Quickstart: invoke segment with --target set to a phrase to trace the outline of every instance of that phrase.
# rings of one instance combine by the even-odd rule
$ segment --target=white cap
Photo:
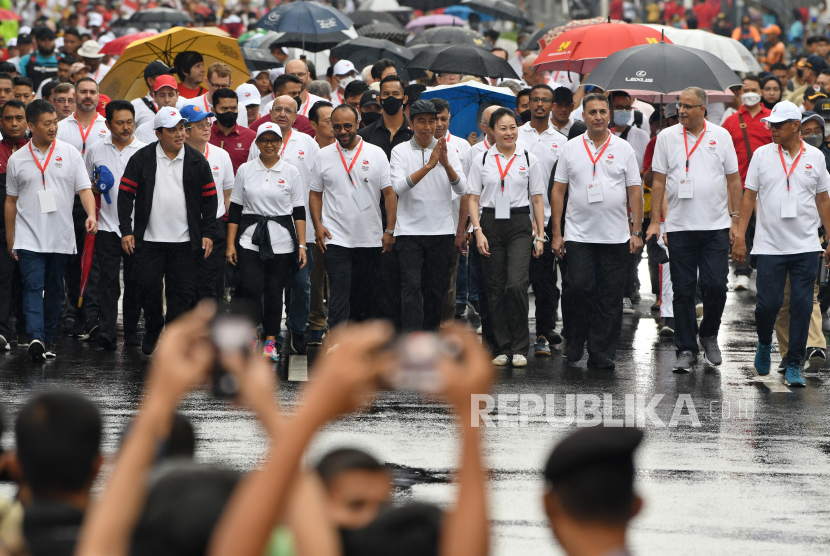
[[[789,101],[783,101],[774,106],[769,116],[761,119],[762,122],[773,123],[777,123],[790,120],[801,121],[802,114],[796,105]]]
[[[272,84],[273,84],[276,79],[285,73],[285,69],[286,68],[282,67],[281,68],[277,68],[270,70],[269,75],[269,79]]]
[[[159,109],[154,118],[153,127],[154,129],[163,128],[173,128],[180,122],[185,120],[181,115],[178,109],[169,107]]]
[[[261,96],[257,87],[252,84],[245,83],[237,87],[236,91],[239,106],[247,106],[255,103],[258,107],[261,103]]]
[[[333,75],[345,75],[351,72],[358,73],[353,63],[347,60],[339,60],[334,66],[333,71]]]
[[[62,37],[57,37],[55,41],[55,47],[53,47],[57,50],[62,47],[64,46],[64,37],[60,36]]]
[[[10,38],[6,43],[6,46],[9,47],[16,47],[17,45],[17,39],[16,37],[12,37],[14,38]]]
[[[102,58],[106,55],[100,54],[100,50],[101,46],[97,41],[93,40],[86,40],[83,44],[76,52],[77,56],[84,58],[89,58],[93,59]]]
[[[18,35],[31,34],[32,30],[30,26],[23,26],[19,28]]]
[[[233,14],[224,19],[224,23],[228,24],[241,23],[243,23],[242,22],[241,18],[237,15]]]
[[[100,13],[96,12],[90,12],[87,17],[87,24],[90,26],[95,26],[100,27],[103,25],[104,21],[103,17]]]
[[[116,38],[114,34],[111,32],[107,32],[107,33],[101,36],[97,39],[99,44],[103,47],[103,46],[109,42],[110,42]]]
[[[267,122],[260,125],[257,131],[255,140],[259,138],[263,134],[267,132],[274,132],[282,139],[281,131],[278,125],[272,122]]]

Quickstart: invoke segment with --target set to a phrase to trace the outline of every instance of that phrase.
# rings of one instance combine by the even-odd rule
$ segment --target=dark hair
[[[347,532],[343,537],[343,556],[383,556],[389,554],[400,556],[437,556],[443,513],[438,507],[420,502],[412,502],[383,511],[365,528]]]
[[[99,456],[102,431],[102,420],[99,411],[89,400],[75,393],[54,391],[41,394],[30,401],[20,410],[15,426],[17,452],[24,478],[36,495],[47,495],[55,493],[73,493],[79,491],[92,481],[95,462]],[[27,119],[34,122],[42,112],[55,112],[54,107],[46,101],[38,99],[31,102],[27,109]],[[35,117],[29,118],[31,112]]]
[[[58,64],[62,64],[71,65],[76,63],[79,61],[77,57],[76,56],[67,54],[62,57],[58,59]]]
[[[373,472],[378,471],[387,471],[387,468],[375,458],[362,450],[350,448],[343,448],[334,450],[328,453],[320,460],[316,466],[316,471],[326,486],[330,486],[332,481],[339,475],[346,472],[357,470],[369,471]]]
[[[390,82],[396,82],[400,84],[402,92],[405,93],[406,85],[402,78],[396,75],[390,75],[384,78],[383,78],[380,84],[379,90],[383,88],[383,84]]]
[[[81,36],[78,29],[74,27],[69,27],[64,30],[64,36],[69,35],[73,35],[79,38],[79,40]]]
[[[439,113],[444,112],[442,111],[446,110],[451,113],[449,102],[444,99],[438,98],[430,99],[433,105],[438,112]]]
[[[531,93],[531,89],[527,88],[526,88],[522,90],[516,95],[516,107],[517,109],[520,103],[520,98],[525,96],[529,97]]]
[[[492,39],[498,40],[500,33],[499,31],[492,29],[488,29],[483,32],[484,36],[489,39],[490,38],[494,38]]]
[[[365,82],[358,80],[354,80],[345,87],[344,92],[344,97],[349,97],[357,95],[361,95],[369,90],[369,86]]]
[[[108,122],[112,122],[114,115],[115,111],[122,110],[129,110],[135,118],[135,109],[131,102],[121,99],[111,100],[106,106],[105,109],[105,117]]]
[[[39,27],[34,30],[34,36],[38,41],[51,38],[54,39],[57,37],[54,31],[48,27],[44,25]]]
[[[537,89],[544,89],[549,92],[552,98],[553,98],[554,94],[554,92],[553,88],[546,84],[538,84],[530,88],[531,95],[533,91]]]
[[[788,67],[784,64],[780,62],[773,64],[770,67],[770,72],[777,70],[788,70]]]
[[[0,71],[0,80],[8,80],[13,82],[13,80],[12,76],[8,73]],[[0,63],[1,66],[4,63]]]
[[[357,122],[360,120],[357,109],[350,105],[351,104],[343,103],[334,108],[332,115],[339,110],[347,110],[351,112],[355,117],[355,121]]]
[[[2,118],[6,108],[9,107],[23,109],[25,112],[27,108],[25,104],[21,101],[14,99],[10,100],[0,108],[0,118]]]
[[[294,83],[303,86],[303,81],[298,77],[292,74],[284,74],[279,76],[274,80],[273,84],[273,88],[275,96],[278,96],[277,91],[285,87],[289,83]]]
[[[181,81],[183,82],[186,76],[191,70],[194,65],[204,61],[202,54],[194,51],[183,51],[176,55],[173,65]]]
[[[27,86],[34,90],[33,80],[30,78],[22,76],[18,76],[13,79],[13,87],[20,86]]]
[[[616,90],[616,91],[609,92],[607,96],[609,103],[613,103],[613,100],[620,97],[631,99],[631,95],[625,91],[621,90]]]
[[[0,79],[7,79],[11,80],[12,78],[10,74],[13,73],[18,73],[17,68],[12,63],[8,62],[0,62]]]
[[[309,120],[319,124],[319,109],[325,107],[333,107],[333,103],[326,101],[317,101],[310,109],[308,115]]]
[[[380,80],[383,72],[385,70],[389,67],[395,67],[395,63],[390,59],[382,59],[372,65],[371,71],[371,75],[374,80]]]
[[[54,88],[61,82],[56,79],[50,79],[43,84],[41,88],[41,95],[43,99],[51,99]]]
[[[587,522],[598,522],[617,525],[626,523],[630,517],[634,498],[633,486],[634,472],[633,462],[611,461],[602,463],[596,463],[569,473],[566,480],[557,481],[551,485],[550,490],[558,499],[567,514],[578,521]]]
[[[761,80],[758,75],[753,74],[749,74],[744,77],[742,81],[748,81],[746,80],[757,82],[760,88],[761,86]]]
[[[219,100],[224,98],[237,100],[238,104],[238,97],[235,91],[229,88],[220,88],[215,91],[212,96],[212,103],[214,107],[217,105]]]
[[[500,119],[505,116],[511,116],[516,122],[519,126],[519,121],[518,117],[513,110],[504,107],[500,107],[494,111],[491,115],[488,125],[492,130]]]
[[[162,457],[168,458],[179,457],[184,457],[192,459],[195,453],[196,443],[196,436],[191,422],[186,416],[179,412],[176,412],[173,417],[172,427],[169,435],[163,446],[163,452]]]
[[[80,79],[75,83],[75,87],[76,93],[81,83],[87,82],[91,82],[96,85],[96,91],[98,88],[98,84],[93,78],[89,77],[85,77]]]
[[[592,93],[585,96],[582,101],[582,105],[583,111],[585,110],[588,102],[593,101],[601,101],[605,102],[610,111],[610,103],[607,96],[603,94],[599,93]]]

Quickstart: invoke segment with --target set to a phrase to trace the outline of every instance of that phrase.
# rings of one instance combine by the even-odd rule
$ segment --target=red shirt
[[[231,159],[234,173],[235,174],[241,164],[247,162],[249,154],[250,147],[256,137],[256,133],[249,129],[236,125],[227,135],[219,129],[215,121],[211,128],[211,135],[209,143],[222,148],[227,151]]]
[[[292,128],[309,135],[313,138],[316,137],[316,133],[312,127],[308,118],[299,114]],[[270,114],[266,114],[253,122],[249,127],[255,132],[257,131],[259,126],[264,123],[272,122]]]
[[[189,99],[192,99],[204,95],[208,90],[200,86],[195,89],[186,88],[183,84],[178,84],[178,94],[182,97]]]
[[[656,144],[657,136],[652,137],[646,147],[644,155],[643,168],[645,171],[651,167]]]
[[[0,174],[6,174],[7,170],[7,163],[10,156],[15,152],[27,144],[28,140],[24,138],[16,141],[13,141],[7,138],[3,138],[0,142]]]
[[[612,0],[609,5],[609,15],[610,19],[615,20],[623,20],[623,0]]]
[[[739,174],[743,185],[749,166],[749,159],[743,133],[740,125],[739,114],[743,117],[749,139],[750,147],[753,153],[760,147],[772,142],[771,133],[766,123],[760,120],[770,115],[771,111],[761,104],[761,109],[754,118],[750,115],[745,106],[741,106],[737,113],[728,117],[722,127],[728,131],[731,135],[739,164]]]
[[[692,8],[698,20],[698,29],[707,30],[711,29],[711,21],[714,16],[717,15],[717,12],[712,13],[712,7],[705,3],[699,3]]]

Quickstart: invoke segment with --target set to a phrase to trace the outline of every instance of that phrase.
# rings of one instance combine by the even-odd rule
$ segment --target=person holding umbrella
[[[677,359],[674,372],[687,373],[698,360],[698,335],[708,362],[716,367],[723,362],[717,338],[728,289],[728,251],[736,230],[742,189],[737,156],[731,136],[726,130],[705,120],[707,93],[694,86],[683,91],[677,104],[680,124],[666,129],[658,137],[653,160],[652,207],[661,207],[665,195],[668,203],[664,240],[669,249],[673,291],[673,307],[676,328],[674,338],[677,350]],[[695,292],[699,282],[703,299],[703,319],[698,330],[695,311]],[[652,218],[646,240],[660,233],[660,221]]]

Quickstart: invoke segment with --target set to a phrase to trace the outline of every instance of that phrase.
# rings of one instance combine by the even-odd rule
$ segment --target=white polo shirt
[[[205,155],[211,169],[217,191],[225,191],[232,190],[234,186],[234,176],[232,163],[229,154],[223,149],[217,146],[208,143],[205,147]],[[220,195],[217,204],[217,219],[222,218],[226,211],[224,200],[224,195]]]
[[[333,237],[325,243],[348,248],[360,248],[381,247],[383,231],[379,202],[382,190],[392,186],[389,163],[383,150],[361,139],[351,152],[342,148],[337,142],[321,149],[315,158],[309,190],[323,193],[321,222]],[[347,176],[347,170],[341,159],[341,152],[347,166],[354,164],[350,173],[352,182]],[[364,206],[368,198],[368,206],[361,211],[360,205]]]
[[[540,135],[528,122],[519,128],[519,139],[528,145],[528,150],[537,156],[540,162],[546,189],[543,196],[544,206],[545,226],[547,226],[551,215],[551,208],[547,188],[553,167],[557,163],[561,149],[568,141],[567,137],[555,129],[553,125],[549,125]]]
[[[10,156],[7,164],[6,183],[6,194],[18,197],[15,227],[14,251],[25,250],[42,253],[76,254],[76,248],[72,212],[75,194],[91,187],[84,163],[79,151],[66,142],[56,139],[54,143],[54,149],[47,165],[46,160],[49,150],[45,154],[30,142]],[[41,210],[38,193],[45,190],[53,190],[57,210],[44,214]],[[46,183],[44,188],[41,172],[33,157],[33,153],[42,167],[46,164],[44,173]]]
[[[567,142],[560,155],[555,175],[555,182],[568,184],[568,201],[565,219],[564,240],[583,243],[619,244],[630,240],[627,204],[629,187],[642,186],[634,150],[629,143],[611,134],[606,143],[595,145],[586,133]],[[601,185],[602,199],[595,202],[589,202],[588,185],[592,182]],[[594,178],[592,156],[596,161],[596,175]]]
[[[757,148],[750,163],[745,182],[746,189],[757,191],[756,229],[752,255],[787,255],[823,251],[817,231],[821,224],[815,198],[817,194],[827,192],[830,187],[830,181],[823,152],[803,142],[804,149],[790,176],[788,192],[786,175],[779,152],[779,146],[773,143]],[[795,218],[782,218],[782,205],[788,196],[795,199]],[[792,168],[793,161],[786,149],[781,149],[788,171]]]
[[[189,99],[180,96],[176,106],[179,109],[189,105],[197,106],[202,109],[207,113],[213,112],[213,106],[208,97],[208,93],[203,94],[203,95]],[[247,128],[247,115],[245,112],[245,120],[243,126]],[[212,116],[209,120],[212,125],[215,120]]]
[[[309,93],[307,93],[307,98],[306,102],[302,103],[298,112],[298,114],[308,118],[310,109],[316,102],[321,101],[331,102],[329,100]],[[273,97],[268,103],[264,105],[264,109],[260,109],[260,117],[270,114],[274,101]]]
[[[652,165],[653,171],[666,175],[666,193],[668,210],[665,222],[666,232],[729,229],[732,224],[728,212],[727,175],[738,172],[738,162],[732,138],[726,129],[706,121],[704,136],[695,150],[694,145],[698,138],[689,133],[680,123],[665,129],[657,137]],[[679,194],[679,181],[685,177],[686,149],[684,143],[684,135],[690,152],[689,165],[689,176],[693,181],[693,197],[680,199]]]
[[[182,243],[190,241],[186,204],[183,182],[183,162],[185,149],[183,145],[174,159],[170,160],[161,148],[160,144],[156,144],[156,162],[155,183],[149,219],[143,240],[155,242]]]
[[[464,170],[464,160],[467,153],[471,150],[471,146],[467,140],[463,138],[451,135],[447,130],[445,137],[449,146],[454,148],[458,156],[462,166],[462,173],[458,175],[463,176],[466,183],[466,173]],[[453,191],[453,222],[454,230],[457,230],[460,218],[461,196],[466,193],[466,189],[460,196]]]
[[[510,207],[515,208],[529,206],[530,200],[529,195],[546,195],[546,185],[542,173],[542,167],[537,157],[520,146],[516,147],[514,154],[511,158],[506,158],[494,144],[487,152],[486,160],[482,161],[484,155],[473,158],[467,181],[468,185],[467,193],[479,196],[479,208],[495,208],[495,195],[502,195],[501,186],[501,176],[496,158],[500,161],[502,171],[506,172],[504,182],[504,195],[510,197]],[[524,145],[521,141],[516,145]]]
[[[147,144],[158,141],[158,138],[155,133],[154,124],[154,118],[145,123],[140,126],[136,127],[134,134],[137,138]]]
[[[558,87],[565,87],[575,93],[577,92],[580,86],[580,74],[576,72],[560,71],[558,70],[549,72],[548,81],[548,85],[555,89]]]
[[[149,108],[147,106],[143,99],[145,99],[158,109],[152,96],[148,93],[145,97],[138,98],[131,101],[135,111],[135,129],[147,122],[152,122],[156,114]]]
[[[112,143],[112,138],[111,134],[104,139],[97,142],[87,149],[84,160],[88,176],[92,181],[94,169],[105,165],[114,176],[114,186],[109,192],[111,203],[107,203],[105,199],[101,196],[101,206],[98,216],[98,231],[112,232],[121,236],[119,227],[118,208],[117,202],[119,190],[119,184],[129,159],[141,148],[146,145],[134,137],[131,143],[121,151]]]
[[[462,165],[465,175],[469,177],[470,168],[475,157],[482,158],[484,152],[490,149],[492,145],[490,145],[485,135],[483,140],[471,146],[471,147],[467,152],[462,159]]]
[[[628,128],[628,133],[625,140],[632,146],[635,152],[637,162],[639,170],[642,171],[643,167],[644,159],[646,148],[650,140],[649,134],[638,127],[632,126]],[[618,137],[620,137],[621,133],[615,130],[614,134]]]
[[[557,126],[552,117],[550,121],[552,126],[561,133],[567,137],[575,121],[575,120],[572,114],[569,118],[568,123],[561,128]]]
[[[277,216],[292,215],[294,207],[305,206],[304,190],[298,169],[281,159],[269,169],[258,159],[241,164],[238,169],[231,197],[231,202],[242,206],[242,214],[255,214],[265,216]],[[272,250],[276,254],[294,253],[294,244],[288,231],[277,222],[269,221],[268,226]],[[239,236],[240,246],[245,249],[259,252],[259,246],[254,245],[251,240],[257,226],[251,225]]]
[[[109,136],[110,133],[107,127],[105,118],[96,112],[96,117],[90,125],[81,132],[81,127],[74,112],[71,115],[58,123],[57,139],[68,143],[75,147],[82,155],[95,143]]]
[[[447,157],[449,163],[458,176],[456,183],[451,184],[446,170],[439,164],[431,170],[416,184],[412,184],[410,176],[427,164],[437,143],[434,137],[428,149],[422,149],[413,138],[408,141],[393,148],[390,161],[391,178],[395,192],[399,195],[395,231],[395,236],[432,235],[455,235],[457,225],[453,218],[453,193],[457,196],[463,195],[467,186],[461,163],[454,148],[447,148]]]

